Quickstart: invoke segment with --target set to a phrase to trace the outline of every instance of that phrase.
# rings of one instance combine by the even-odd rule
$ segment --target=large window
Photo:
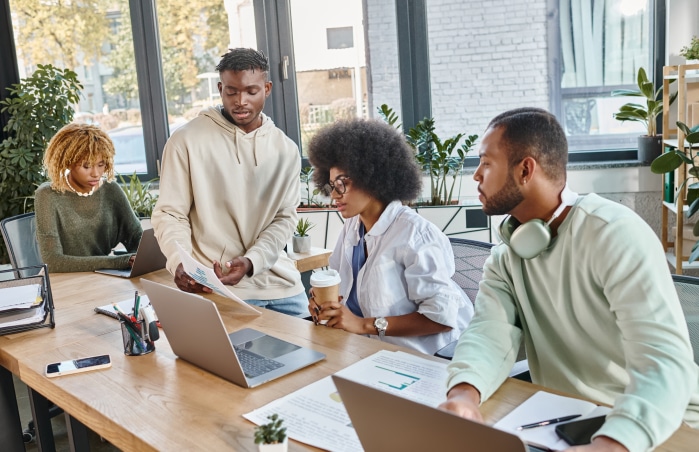
[[[638,102],[638,98],[610,97],[611,91],[618,88],[635,88],[638,68],[643,67],[653,76],[651,52],[651,2],[647,0],[600,0],[594,1],[572,0],[560,0],[559,16],[560,20],[561,90],[560,118],[568,135],[571,151],[579,151],[605,149],[635,148],[637,135],[643,134],[644,128],[639,122],[619,122],[612,117],[621,105],[630,101]]]

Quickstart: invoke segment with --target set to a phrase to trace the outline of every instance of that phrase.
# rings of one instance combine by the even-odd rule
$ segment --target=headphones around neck
[[[561,194],[561,203],[554,212],[551,218],[545,222],[540,219],[532,219],[523,224],[510,215],[506,216],[498,228],[497,231],[500,238],[516,255],[524,259],[531,259],[536,257],[549,247],[552,239],[551,234],[550,225],[563,211],[568,206],[573,206],[578,198],[578,194],[572,191],[566,184]]]

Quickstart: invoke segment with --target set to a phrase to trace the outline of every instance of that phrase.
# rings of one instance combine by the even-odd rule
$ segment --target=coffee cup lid
[[[340,283],[341,279],[339,274],[336,270],[332,269],[326,270],[320,270],[313,272],[311,276],[310,281],[311,286],[316,287],[327,287],[335,285]]]

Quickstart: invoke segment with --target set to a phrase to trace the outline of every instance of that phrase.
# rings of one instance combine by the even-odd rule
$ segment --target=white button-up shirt
[[[455,271],[453,252],[448,238],[433,224],[399,202],[390,203],[365,238],[368,255],[365,263],[358,273],[357,294],[358,303],[365,318],[397,316],[418,312],[435,322],[452,327],[451,331],[423,336],[384,336],[385,341],[431,354],[458,338],[461,332],[469,323],[474,311],[472,302],[451,278]],[[352,262],[353,247],[359,243],[359,215],[346,221],[329,262],[330,267],[337,270],[341,277],[340,293],[346,301],[349,296],[353,281]],[[391,326],[389,319],[388,334]]]

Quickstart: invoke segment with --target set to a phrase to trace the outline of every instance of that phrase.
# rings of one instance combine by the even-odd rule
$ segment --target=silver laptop
[[[160,249],[153,229],[146,229],[143,232],[135,257],[132,268],[122,269],[98,269],[94,272],[127,278],[132,278],[164,268],[167,260]]]
[[[215,304],[206,298],[147,280],[141,279],[143,286],[155,311],[174,353],[181,358],[193,364],[240,386],[250,388],[285,375],[324,359],[324,354],[285,341],[255,330],[247,328],[228,334]]]
[[[443,452],[449,451],[536,452],[547,452],[548,449],[525,444],[518,436],[480,423],[465,419],[455,415],[339,376],[333,375],[333,380],[363,448],[368,452],[393,450],[421,452],[431,450]]]

